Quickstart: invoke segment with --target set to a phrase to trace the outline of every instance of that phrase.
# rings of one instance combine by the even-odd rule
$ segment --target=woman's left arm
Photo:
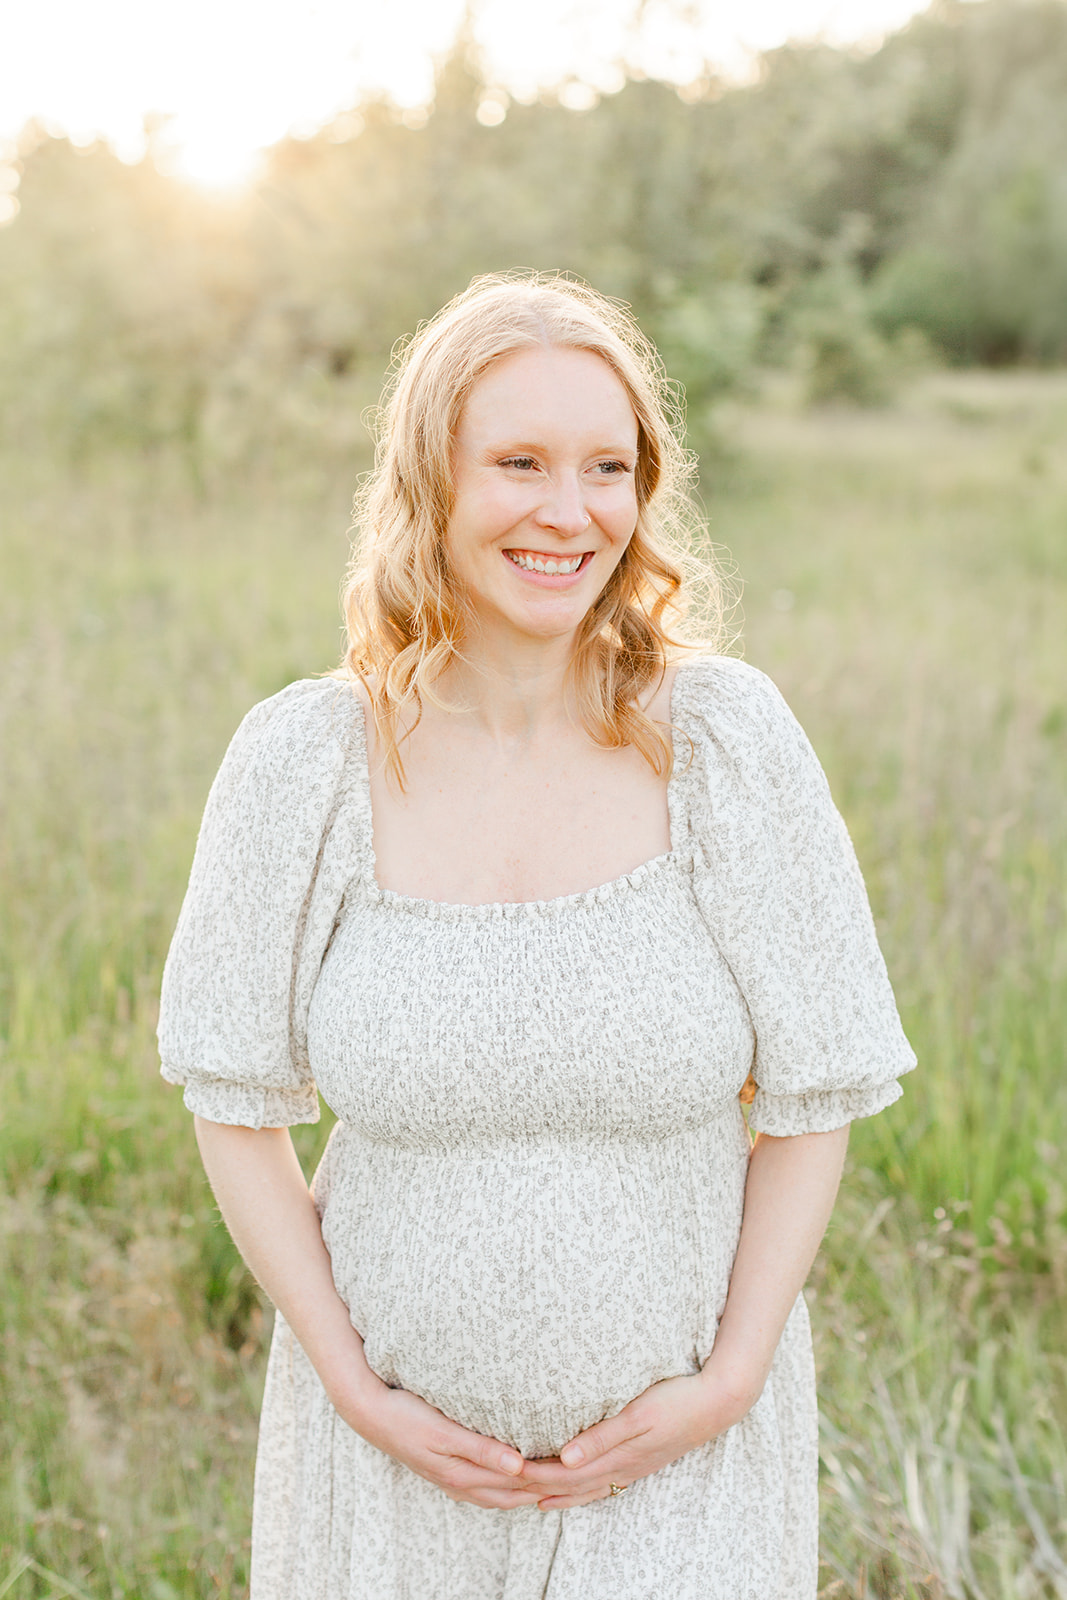
[[[559,1461],[528,1462],[522,1478],[544,1488],[541,1509],[562,1509],[604,1497],[611,1483],[627,1485],[658,1470],[741,1420],[762,1393],[785,1323],[809,1273],[833,1208],[847,1148],[848,1126],[830,1132],[781,1137],[758,1134],[750,1159],[742,1225],[726,1303],[711,1355],[699,1374],[664,1380],[637,1397],[618,1414],[581,1434],[563,1449]]]

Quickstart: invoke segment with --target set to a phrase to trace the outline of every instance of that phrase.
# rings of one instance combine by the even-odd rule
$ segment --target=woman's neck
[[[526,742],[557,726],[570,725],[574,720],[568,711],[567,677],[572,658],[572,638],[521,641],[503,648],[481,639],[467,643],[462,659],[456,659],[439,681],[442,699],[455,709],[452,714],[490,737],[494,743]]]

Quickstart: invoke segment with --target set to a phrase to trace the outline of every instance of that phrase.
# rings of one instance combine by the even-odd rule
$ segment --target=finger
[[[451,1488],[463,1493],[488,1490],[537,1496],[544,1495],[544,1487],[529,1484],[505,1474],[490,1471],[458,1458],[452,1458],[449,1462],[438,1467],[436,1475]],[[561,1485],[558,1492],[564,1492],[568,1486]]]
[[[567,1493],[585,1492],[592,1487],[594,1480],[602,1484],[605,1480],[605,1457],[599,1457],[578,1467],[566,1467],[559,1458],[549,1459],[542,1458],[525,1462],[522,1477],[523,1481],[537,1484],[548,1492]],[[610,1453],[611,1461],[617,1460],[619,1450]]]
[[[631,1439],[638,1437],[644,1430],[635,1428],[633,1421],[623,1413],[594,1425],[571,1441],[560,1450],[560,1459],[567,1468],[574,1468],[594,1461]]]
[[[533,1477],[538,1475],[542,1477],[554,1475],[558,1477],[566,1476],[567,1471],[558,1457],[535,1457],[524,1462],[523,1477]]]
[[[495,1440],[464,1430],[466,1436],[461,1454],[479,1466],[515,1477],[521,1474],[525,1465],[524,1459],[518,1451]]]
[[[632,1476],[641,1474],[634,1472],[635,1464],[642,1459],[645,1452],[640,1447],[640,1436],[630,1435],[601,1455],[574,1467],[566,1467],[561,1461],[541,1460],[525,1463],[522,1480],[540,1484],[546,1493],[565,1494],[585,1494],[612,1477],[621,1480],[628,1473]]]
[[[526,1464],[523,1457],[513,1448],[464,1428],[456,1424],[441,1436],[436,1446],[439,1454],[450,1456],[491,1472],[500,1472],[514,1479],[521,1474]]]
[[[610,1491],[602,1488],[582,1494],[573,1494],[544,1497],[537,1502],[539,1509],[543,1511],[562,1510],[585,1505],[607,1498],[611,1498]]]
[[[588,1467],[562,1473],[554,1477],[535,1480],[524,1477],[523,1482],[529,1481],[541,1499],[578,1496],[595,1498],[602,1494],[609,1480],[627,1483],[640,1476],[646,1475],[647,1467],[642,1472],[633,1456],[613,1453]]]
[[[461,1497],[464,1502],[471,1503],[485,1509],[501,1509],[506,1510],[528,1508],[536,1506],[538,1502],[535,1494],[512,1489],[502,1490],[485,1489],[471,1492]]]
[[[530,1488],[540,1498],[591,1492],[598,1483],[604,1483],[603,1473],[589,1469],[582,1476],[559,1467],[554,1474],[543,1474],[535,1477],[525,1471],[521,1481],[523,1486]]]

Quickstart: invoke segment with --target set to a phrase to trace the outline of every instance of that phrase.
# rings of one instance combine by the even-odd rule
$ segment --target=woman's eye
[[[606,476],[624,475],[632,470],[626,462],[614,460],[597,463],[597,471]]]
[[[521,471],[528,471],[533,469],[536,465],[534,458],[526,456],[518,456],[504,459],[500,464],[506,467],[511,467]]]

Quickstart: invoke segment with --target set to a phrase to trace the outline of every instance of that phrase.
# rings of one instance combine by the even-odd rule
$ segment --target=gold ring
[[[620,1485],[610,1481],[609,1487],[610,1491],[610,1497],[614,1497],[623,1493],[631,1486],[629,1485]]]

